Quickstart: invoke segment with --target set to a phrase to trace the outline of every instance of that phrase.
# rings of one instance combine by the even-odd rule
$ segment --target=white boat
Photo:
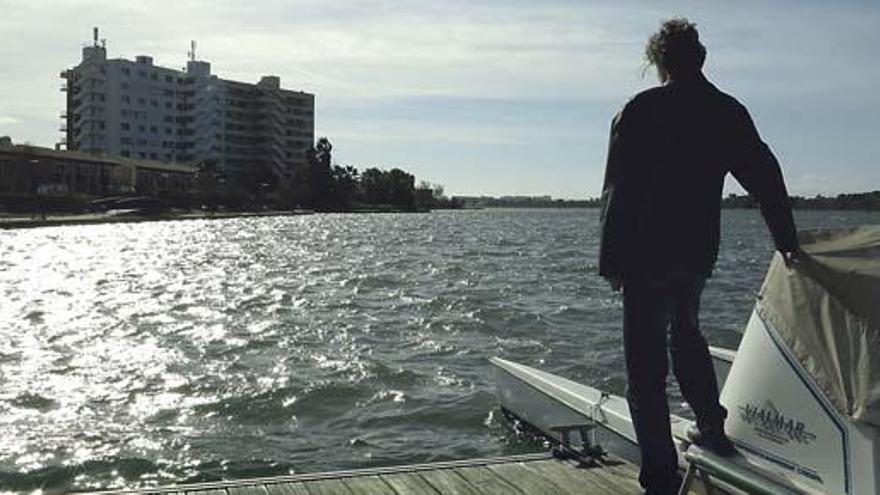
[[[737,350],[710,348],[721,388],[721,403],[730,411],[724,427],[738,448],[739,456],[721,458],[690,444],[687,438],[694,422],[672,415],[672,432],[683,468],[729,493],[796,493],[838,495],[880,495],[880,226],[839,230],[801,233],[801,244],[807,255],[795,268],[786,267],[779,255],[774,258]],[[500,403],[507,414],[539,430],[545,435],[570,445],[598,446],[638,464],[639,456],[633,426],[625,399],[531,367],[500,358],[491,359]]]

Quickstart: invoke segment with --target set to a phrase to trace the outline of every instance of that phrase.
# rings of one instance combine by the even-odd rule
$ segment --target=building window
[[[142,159],[145,159],[146,157],[146,153],[144,152],[138,152],[138,157]]]
[[[150,128],[150,132],[153,133],[157,133],[157,127],[155,126],[151,126]]]
[[[128,83],[124,82],[122,82],[121,85],[121,87],[123,90],[127,90],[129,87]]]
[[[173,107],[172,103],[169,101],[165,103],[165,108],[168,109],[172,109]]]
[[[144,132],[146,132],[146,127],[144,125],[140,125],[139,127],[139,131],[143,133]]]
[[[130,130],[130,124],[126,122],[122,122],[121,125],[121,129],[126,131]]]
[[[166,135],[171,135],[172,133],[172,129],[166,127],[165,130]]]
[[[153,99],[151,99],[150,104],[153,107],[158,107],[158,103],[157,100]]]
[[[158,77],[157,73],[153,72],[150,77],[151,79],[155,81],[158,80]]]
[[[168,83],[173,83],[174,81],[174,80],[173,76],[169,75],[166,75],[165,78],[165,82]]]
[[[121,96],[121,101],[127,103],[131,102],[130,101],[130,96],[126,94],[122,95]]]
[[[130,151],[128,150],[122,150],[121,152],[121,156],[125,157],[129,157],[130,155]]]
[[[138,73],[139,77],[144,78],[147,76],[146,71],[140,70]]]
[[[127,67],[123,67],[122,69],[122,73],[126,76],[130,76],[130,69]]]
[[[146,103],[146,99],[144,98],[138,98],[138,104],[143,105],[147,104]]]
[[[157,159],[157,154],[155,152],[151,152],[149,155],[150,159],[154,159],[153,160]]]

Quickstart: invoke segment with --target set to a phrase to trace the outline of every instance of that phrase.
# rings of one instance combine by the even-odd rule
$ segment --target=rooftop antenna
[[[191,49],[189,52],[189,57],[191,61],[196,61],[196,41],[192,39],[191,44]]]
[[[94,45],[95,47],[99,46],[99,28],[94,26],[93,31],[93,39]]]

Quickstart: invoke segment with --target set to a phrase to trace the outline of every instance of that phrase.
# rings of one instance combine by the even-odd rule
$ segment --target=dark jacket
[[[729,171],[758,202],[777,249],[788,252],[797,248],[796,233],[788,197],[778,162],[767,145],[762,141],[745,107],[732,97],[722,92],[700,75],[690,80],[674,82],[642,92],[629,101],[613,121],[602,197],[599,272],[601,276],[618,278],[662,274],[682,269],[709,275],[717,258],[720,234],[720,206],[724,177]]]

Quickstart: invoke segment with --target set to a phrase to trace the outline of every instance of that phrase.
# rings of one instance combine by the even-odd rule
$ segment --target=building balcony
[[[84,113],[82,118],[77,120],[79,125],[84,125],[88,122],[95,121],[104,120],[104,111],[102,110],[100,111]]]

